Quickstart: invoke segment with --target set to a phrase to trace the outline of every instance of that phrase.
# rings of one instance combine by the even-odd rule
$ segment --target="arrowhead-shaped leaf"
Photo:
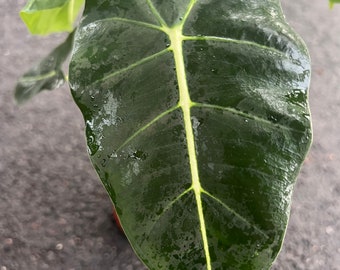
[[[295,180],[310,144],[311,134],[307,94],[310,76],[310,66],[308,53],[302,41],[285,22],[279,2],[274,0],[173,0],[100,0],[87,2],[83,20],[77,32],[70,70],[70,83],[74,97],[85,118],[88,147],[92,162],[114,203],[126,234],[137,254],[150,269],[268,269],[280,250],[288,219],[291,196]]]
[[[52,90],[59,87],[64,83],[65,79],[64,74],[62,70],[62,65],[69,55],[72,50],[73,42],[74,32],[72,32],[63,43],[58,46],[37,64],[28,71],[21,77],[20,77],[16,86],[15,93],[15,99],[19,104],[24,102],[28,100],[39,93],[44,90]]]
[[[20,16],[26,25],[29,31],[33,34],[44,35],[56,32],[61,32],[65,31],[70,32],[74,29],[74,22],[76,19],[80,10],[84,3],[84,0],[29,0],[24,8],[20,11]]]

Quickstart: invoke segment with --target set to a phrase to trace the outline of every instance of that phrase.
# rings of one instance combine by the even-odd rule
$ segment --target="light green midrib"
[[[178,106],[182,109],[186,136],[190,167],[192,179],[192,185],[191,187],[194,192],[196,201],[201,233],[202,238],[207,270],[212,270],[207,233],[203,209],[201,194],[202,189],[199,178],[198,168],[192,122],[191,121],[191,107],[193,104],[190,98],[190,96],[186,76],[183,52],[183,38],[182,29],[191,11],[197,0],[191,0],[183,19],[180,25],[169,28],[151,1],[152,0],[147,0],[147,2],[150,7],[152,12],[162,26],[163,31],[169,36],[171,44],[169,49],[173,51],[179,90],[179,101]]]
[[[70,0],[69,4],[68,13],[68,22],[72,22],[72,18],[74,13],[74,4],[75,6],[74,0]]]
[[[39,81],[51,78],[58,74],[57,73],[56,70],[53,70],[47,73],[33,76],[25,76],[20,79],[19,78],[19,82],[24,83],[29,83],[37,81]]]
[[[202,188],[199,177],[198,167],[196,153],[195,141],[193,132],[193,128],[191,120],[191,108],[194,104],[191,100],[188,87],[186,76],[182,45],[184,38],[182,34],[182,24],[171,28],[163,26],[164,30],[169,36],[171,43],[170,51],[172,49],[174,56],[179,89],[179,106],[182,110],[186,136],[187,145],[187,149],[189,157],[190,168],[192,181],[192,190],[194,191],[197,208],[201,234],[203,243],[204,253],[205,253],[207,270],[211,270],[211,263],[208,240],[201,195],[202,193]]]

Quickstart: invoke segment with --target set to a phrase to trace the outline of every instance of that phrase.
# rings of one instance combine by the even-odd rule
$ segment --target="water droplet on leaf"
[[[140,150],[138,150],[136,151],[129,156],[132,158],[138,160],[145,160],[147,158],[147,154]]]

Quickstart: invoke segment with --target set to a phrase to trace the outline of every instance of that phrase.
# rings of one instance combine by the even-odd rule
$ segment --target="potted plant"
[[[39,1],[30,0],[20,14],[33,34],[46,34],[57,31],[70,31],[68,38],[19,80],[15,96],[20,104],[45,89],[53,89],[66,80],[69,84],[74,99],[84,116],[88,150],[92,162],[115,207],[125,233],[135,251],[149,269],[269,269],[281,248],[288,220],[291,196],[295,180],[311,143],[310,115],[307,101],[310,76],[310,65],[308,52],[304,43],[285,21],[279,1],[212,0],[208,1],[187,0],[183,1],[118,1],[110,0],[86,1],[79,24],[73,30],[73,24],[84,1],[80,0]],[[68,75],[63,74],[62,65],[71,53]]]

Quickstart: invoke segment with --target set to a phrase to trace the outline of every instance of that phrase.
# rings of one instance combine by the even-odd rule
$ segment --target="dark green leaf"
[[[70,67],[70,82],[73,95],[85,118],[88,147],[92,162],[114,203],[126,234],[137,254],[150,269],[215,269],[268,269],[279,252],[286,228],[294,183],[311,141],[310,121],[307,97],[310,75],[310,66],[308,52],[303,42],[285,22],[279,2],[274,0],[190,0],[123,0],[87,1],[84,18],[76,35],[74,52]]]
[[[65,31],[70,32],[74,29],[74,23],[84,3],[84,0],[29,0],[24,8],[20,11],[20,16],[26,25],[29,31],[33,34],[44,35],[57,32],[61,32]]]
[[[64,83],[65,79],[62,69],[62,65],[71,51],[72,49],[74,32],[72,32],[64,42],[56,48],[38,64],[23,75],[18,81],[15,91],[15,99],[19,104],[24,102],[31,98],[40,92],[44,90],[52,90],[59,87]]]

